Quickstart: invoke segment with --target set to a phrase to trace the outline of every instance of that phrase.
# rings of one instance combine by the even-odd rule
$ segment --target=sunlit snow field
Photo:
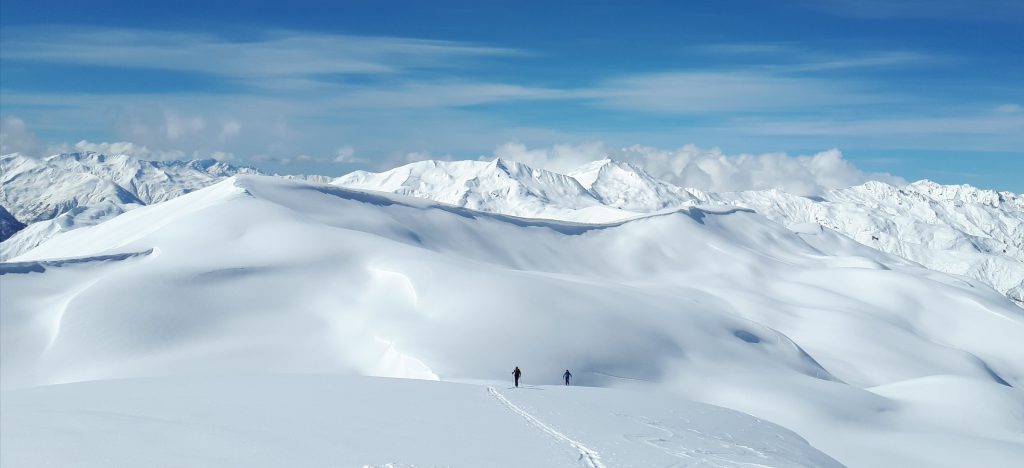
[[[981,281],[937,272],[875,250],[818,225],[788,228],[745,208],[700,205],[602,224],[517,218],[401,196],[255,176],[238,176],[163,203],[137,208],[100,224],[65,233],[3,264],[0,333],[3,466],[599,466],[1019,466],[1024,448],[1024,310]],[[522,367],[527,387],[510,389],[511,369]],[[572,388],[557,385],[566,367],[577,377]]]

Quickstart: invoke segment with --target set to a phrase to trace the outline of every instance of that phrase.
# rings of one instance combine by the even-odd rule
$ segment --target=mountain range
[[[863,244],[943,272],[965,276],[982,281],[1024,306],[1024,197],[1011,193],[980,189],[968,185],[948,186],[924,180],[900,187],[874,181],[857,186],[834,189],[818,197],[799,196],[776,190],[714,193],[672,185],[651,176],[636,164],[606,159],[587,164],[563,175],[500,158],[492,161],[420,161],[379,173],[358,171],[333,179],[322,176],[285,176],[296,179],[421,198],[470,209],[514,216],[590,223],[619,221],[655,212],[699,205],[724,205],[750,208],[776,222],[799,229],[810,223],[834,230]],[[142,161],[126,155],[109,156],[96,153],[68,153],[39,160],[15,154],[0,157],[0,205],[14,216],[0,217],[5,242],[0,243],[0,259],[12,259],[61,232],[96,224],[134,208],[171,199],[238,174],[259,174],[257,169],[209,160],[183,161]]]

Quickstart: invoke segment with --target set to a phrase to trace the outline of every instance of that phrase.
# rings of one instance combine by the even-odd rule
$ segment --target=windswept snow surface
[[[167,202],[133,210],[101,224],[67,232],[18,257],[14,262],[46,262],[46,269],[0,275],[0,376],[6,402],[56,390],[23,387],[80,381],[163,376],[231,376],[256,373],[322,373],[486,382],[505,381],[516,364],[529,385],[557,384],[564,369],[572,369],[577,385],[626,388],[638,392],[622,412],[662,434],[701,430],[697,420],[654,398],[685,398],[739,410],[793,430],[813,446],[848,466],[1019,466],[1024,449],[1024,311],[979,281],[943,274],[865,246],[816,224],[785,228],[746,208],[692,207],[610,224],[590,224],[517,218],[411,198],[266,177],[240,176]],[[610,467],[621,443],[639,441],[666,454],[688,454],[693,445],[643,431],[633,439],[605,430],[623,421],[582,390],[546,404],[494,387],[541,426],[509,406],[510,422],[545,434],[554,450],[599,453],[598,460]],[[367,464],[450,464],[426,457],[418,460],[379,459]],[[764,452],[723,429],[707,436]],[[57,422],[10,444],[28,444],[58,430]],[[406,423],[381,418],[370,434]],[[473,389],[493,405],[500,402],[482,386]],[[809,452],[796,448],[788,463],[799,464]],[[590,428],[579,417],[605,421]],[[729,456],[708,466],[729,466]],[[576,404],[596,411],[571,412]],[[65,258],[107,260],[64,262]]]
[[[361,467],[366,466],[437,467],[570,467],[649,466],[824,468],[842,466],[788,430],[741,413],[670,396],[654,396],[628,391],[590,388],[540,387],[514,388],[360,377],[276,376],[260,377],[104,381],[15,390],[3,393],[0,466],[132,467],[137,466],[238,467]]]

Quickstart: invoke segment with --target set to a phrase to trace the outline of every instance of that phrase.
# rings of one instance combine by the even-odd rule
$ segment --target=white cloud
[[[337,149],[333,162],[338,163],[351,163],[356,161],[354,148],[350,146],[344,146]]]
[[[127,155],[143,159],[148,159],[154,156],[153,152],[147,147],[130,142],[123,141],[117,142],[92,142],[85,140],[81,140],[73,145],[63,144],[55,145],[50,148],[50,153],[78,152],[93,152],[111,155]],[[179,156],[183,156],[185,154],[179,151],[169,155],[172,159]]]
[[[953,58],[908,50],[891,50],[837,53],[799,43],[772,42],[760,43],[725,43],[696,45],[685,49],[691,52],[720,59],[724,57],[734,59],[745,68],[752,69],[759,67],[767,71],[780,72],[807,72],[870,68],[903,67],[952,62]]]
[[[520,143],[508,143],[496,148],[494,156],[519,161],[534,166],[563,173],[588,162],[606,157],[635,163],[655,177],[677,185],[718,192],[726,191],[759,190],[776,188],[799,195],[817,195],[828,189],[851,186],[871,180],[879,180],[899,185],[907,183],[901,178],[882,173],[865,173],[843,158],[839,150],[834,149],[807,156],[790,156],[784,153],[726,155],[717,149],[703,149],[690,144],[673,151],[637,145],[619,149],[610,149],[600,143],[587,143],[579,145],[556,145],[550,148],[530,149]]]
[[[171,111],[165,111],[164,116],[165,120],[164,131],[168,139],[174,140],[192,134],[202,131],[206,126],[205,119],[200,116],[180,116],[176,113]]]
[[[219,140],[229,140],[238,136],[242,128],[241,122],[235,119],[228,119],[221,122],[221,130],[219,136]]]
[[[35,156],[40,147],[40,143],[36,135],[22,119],[12,116],[0,117],[0,154],[19,153],[29,156]]]

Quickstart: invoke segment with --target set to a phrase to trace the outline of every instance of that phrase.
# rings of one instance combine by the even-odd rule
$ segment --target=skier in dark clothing
[[[570,380],[572,376],[568,369],[567,369],[563,375],[564,381],[566,386],[570,385]]]
[[[522,371],[519,369],[517,365],[512,373],[514,377],[515,384],[515,388],[519,386],[519,381]]]

